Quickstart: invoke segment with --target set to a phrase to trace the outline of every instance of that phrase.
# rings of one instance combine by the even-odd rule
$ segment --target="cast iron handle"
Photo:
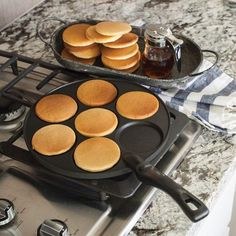
[[[50,34],[50,39],[48,42],[41,33],[40,29],[41,29],[45,22],[52,21],[58,21],[63,24],[66,24],[66,22],[56,17],[50,17],[48,18],[47,18],[39,22],[36,27],[36,34],[42,42],[44,42],[46,46],[49,46],[52,50],[52,51],[60,56],[56,51],[52,45],[52,38],[55,33],[55,31],[54,31],[51,36]]]
[[[202,50],[201,49],[202,53],[207,52],[213,54],[215,57],[215,62],[208,68],[200,72],[198,72],[190,74],[188,75],[192,77],[200,75],[210,70],[211,69],[218,63],[219,57],[218,53],[212,50]]]
[[[36,27],[36,33],[38,37],[39,37],[42,42],[43,42],[48,46],[54,50],[52,46],[52,37],[54,35],[55,31],[52,33],[52,35],[51,34],[49,38],[51,39],[48,41],[46,40],[41,33],[40,29],[41,29],[44,23],[48,21],[58,21],[62,23],[62,24],[66,24],[66,22],[56,17],[50,17],[48,18],[47,18],[39,22]]]
[[[142,160],[139,156],[131,154],[126,154],[123,158],[127,165],[132,169],[133,169],[138,179],[145,184],[153,186],[158,188],[162,190],[171,196],[182,209],[187,216],[188,216],[191,221],[196,222],[206,217],[209,213],[208,209],[201,200],[200,200],[170,178],[161,172],[155,167],[150,164],[144,164]],[[191,205],[195,207],[191,209]]]

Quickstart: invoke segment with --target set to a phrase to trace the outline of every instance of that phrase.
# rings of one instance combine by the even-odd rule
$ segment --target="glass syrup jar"
[[[144,52],[142,56],[142,69],[144,74],[149,77],[155,79],[169,79],[170,75],[176,60],[178,70],[181,70],[180,63],[180,59],[181,55],[180,50],[180,46],[183,42],[182,40],[175,38],[169,29],[161,25],[157,24],[151,24],[146,27],[144,35],[145,39],[145,47]]]

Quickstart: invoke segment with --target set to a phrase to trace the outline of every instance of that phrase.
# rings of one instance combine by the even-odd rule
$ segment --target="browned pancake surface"
[[[77,166],[82,169],[88,171],[93,172],[97,172],[104,171],[111,168],[119,161],[120,155],[120,151],[119,147],[113,140],[103,137],[94,137],[96,138],[91,138],[84,141],[78,145],[75,151],[74,156],[74,160]]]
[[[82,47],[74,47],[69,45],[65,43],[64,44],[64,45],[68,52],[75,56],[76,57],[82,58],[84,59],[88,59],[96,57],[100,55],[100,45],[99,45],[95,43],[91,45]]]
[[[102,108],[94,108],[86,110],[80,113],[75,120],[75,126],[79,133],[80,133],[85,136],[90,137],[94,137],[103,136],[107,135],[111,133],[115,130],[118,123],[117,117],[116,116],[112,111]]]
[[[61,94],[52,94],[47,96],[46,96],[39,100],[36,105],[35,110],[37,116],[41,119],[48,122],[61,122],[66,120],[70,118],[76,113],[77,109],[77,104],[73,98],[67,95]]]
[[[138,51],[135,55],[127,59],[121,60],[113,60],[108,58],[103,55],[102,56],[102,61],[105,66],[112,69],[123,70],[130,68],[134,66],[139,62],[140,58],[140,52]]]
[[[63,49],[61,53],[61,56],[63,59],[70,60],[85,64],[92,65],[93,65],[96,60],[96,58],[85,59],[76,57],[70,53],[65,49]]]
[[[84,104],[90,106],[98,106],[107,104],[113,101],[115,98],[117,94],[117,90],[114,85],[106,81],[102,80],[91,80],[85,82],[81,85],[79,87],[77,91],[77,96],[80,101]]]
[[[103,35],[97,32],[96,30],[96,26],[91,26],[87,29],[86,34],[86,36],[91,40],[96,43],[103,43],[112,42],[116,40],[122,36],[123,35],[119,35],[109,36]]]
[[[144,119],[150,117],[155,114],[158,110],[159,106],[159,102],[157,98],[153,95],[149,93],[140,91],[131,91],[133,92],[128,92],[120,96],[117,101],[116,108],[120,115],[127,118],[132,119]]]
[[[138,42],[138,36],[136,34],[132,33],[128,33],[123,35],[120,38],[113,42],[108,43],[104,43],[104,46],[111,48],[123,48],[131,46]]]
[[[86,37],[86,31],[90,25],[88,24],[73,24],[65,29],[63,32],[62,37],[64,42],[72,46],[87,46],[93,44],[93,41],[92,41]]]
[[[133,45],[125,48],[115,49],[110,48],[106,47],[103,47],[102,50],[102,54],[107,58],[115,60],[122,60],[127,59],[133,56],[138,52],[139,48],[137,44],[135,44]]]
[[[96,31],[101,34],[104,35],[110,36],[119,35],[125,34],[131,31],[132,28],[131,27],[129,24],[124,22],[107,21],[105,22],[101,22],[96,25]]]
[[[33,136],[32,141],[32,148],[36,151],[44,155],[50,156],[55,155],[61,154],[67,151],[74,145],[76,138],[74,131],[69,127],[64,125],[58,124],[52,124],[39,129]]]
[[[132,73],[136,71],[140,66],[140,65],[139,61],[137,64],[130,68],[123,70],[121,70],[121,72]]]

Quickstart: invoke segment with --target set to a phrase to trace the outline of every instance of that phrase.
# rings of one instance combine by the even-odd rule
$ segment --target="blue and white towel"
[[[167,105],[185,114],[189,117],[195,120],[211,130],[227,133],[236,133],[236,79],[234,79],[222,72],[217,66],[212,69],[204,73],[203,75],[197,76],[188,84],[181,88],[174,88],[163,90],[157,87],[150,87],[148,88],[159,95]],[[207,68],[211,63],[205,60],[201,69]]]

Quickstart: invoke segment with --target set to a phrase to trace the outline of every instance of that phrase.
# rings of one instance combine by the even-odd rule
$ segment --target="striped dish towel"
[[[185,87],[177,88],[172,88],[165,90],[163,90],[157,87],[148,87],[149,89],[158,94],[167,105],[185,114],[190,118],[195,120],[211,130],[227,133],[236,133],[236,79],[234,79],[222,72],[218,67],[215,67],[199,76],[197,76],[189,83]],[[200,69],[208,68],[212,64],[204,59],[203,65]]]

